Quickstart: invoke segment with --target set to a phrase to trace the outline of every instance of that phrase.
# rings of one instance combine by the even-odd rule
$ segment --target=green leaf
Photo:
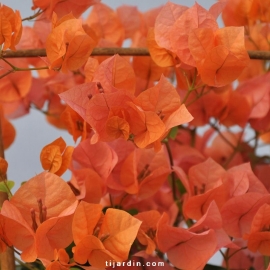
[[[0,191],[3,192],[10,194],[11,189],[14,187],[15,183],[16,182],[9,180],[4,181],[0,182]]]
[[[207,264],[206,264],[204,268],[204,270],[226,270],[226,269],[220,266],[213,265]]]
[[[187,192],[186,189],[182,183],[180,179],[177,179],[176,184],[178,191],[179,189],[180,194],[182,194],[182,195],[186,193]]]
[[[178,130],[178,129],[177,125],[176,127],[174,127],[170,130],[169,134],[169,138],[173,140],[176,138]]]
[[[139,213],[140,212],[136,209],[134,208],[130,208],[132,209],[127,210],[128,213],[133,216]]]

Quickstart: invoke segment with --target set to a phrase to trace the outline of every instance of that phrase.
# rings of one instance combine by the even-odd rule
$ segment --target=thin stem
[[[48,66],[44,67],[40,67],[28,68],[19,68],[15,66],[5,59],[6,58],[1,57],[0,59],[1,59],[9,65],[10,65],[11,68],[15,71],[27,71],[36,70],[40,70],[49,69],[49,67]]]
[[[170,162],[170,164],[172,171],[171,175],[172,179],[172,188],[173,198],[175,202],[177,201],[176,190],[176,176],[174,171],[173,170],[173,166],[174,166],[172,154],[169,144],[168,140],[165,140],[165,144],[168,154]]]
[[[191,140],[191,147],[195,148],[193,147],[195,147],[196,139],[196,128],[194,128],[190,130]]]
[[[244,129],[243,129],[240,135],[238,140],[237,145],[234,149],[230,156],[229,157],[223,165],[224,168],[228,168],[227,167],[232,160],[236,154],[236,153],[241,151],[240,144],[244,131]]]
[[[1,57],[1,59],[5,62],[14,70],[16,69],[16,67],[4,58]]]
[[[121,199],[119,203],[120,206],[122,206],[122,204],[125,199],[125,197],[126,199],[129,194],[127,192]]]
[[[203,96],[207,95],[210,91],[211,93],[211,90],[204,92],[205,86],[207,85],[204,85],[202,90],[200,94],[199,92],[199,96],[198,94],[193,100],[186,104],[186,107],[190,106],[192,104]]]
[[[1,75],[0,78],[1,79],[6,76],[9,75],[9,74],[14,72],[14,70],[9,70],[9,71]]]
[[[188,91],[182,102],[182,104],[186,104],[184,103],[186,102],[188,98],[191,93],[192,92],[196,89],[194,88],[197,76],[197,69],[195,69],[194,76],[192,82],[192,84],[190,85],[188,80],[186,76],[185,76],[187,83],[188,87]]]
[[[109,194],[110,203],[112,208],[114,208],[114,205],[113,200],[111,194]]]
[[[226,270],[229,270],[229,261],[228,257],[224,254],[222,250],[219,250],[219,251],[221,254],[225,262],[226,266]]]
[[[44,12],[45,11],[40,9],[37,11],[38,12],[33,15],[22,19],[22,21],[29,21],[34,19]]]
[[[40,109],[36,106],[34,104],[30,104],[30,108],[35,109],[39,111],[45,115],[48,116],[57,117],[58,115],[59,114],[51,113],[50,113],[44,110]]]
[[[144,258],[142,257],[138,257],[141,265],[142,270],[146,270]]]
[[[45,66],[47,67],[43,67],[27,68],[19,68],[15,66],[4,58],[2,57],[0,57],[1,61],[2,60],[9,65],[12,69],[5,73],[0,76],[0,79],[6,76],[11,73],[18,71],[27,71],[38,70],[42,70],[49,69],[49,67]]]
[[[235,251],[227,257],[229,259],[237,253],[242,250],[247,249],[247,246],[246,246],[244,247],[243,247]]]
[[[15,257],[15,261],[25,268],[31,270],[39,270],[35,267],[34,267],[27,263],[22,262],[21,260]]]
[[[209,124],[214,130],[218,132],[219,136],[232,148],[233,148],[234,151],[236,147],[236,146],[233,145],[221,132],[218,127],[215,126],[217,125],[210,122],[209,123]]]
[[[269,256],[264,256],[264,268],[267,269],[269,265]]]
[[[172,153],[169,144],[168,140],[167,138],[164,142],[166,147],[170,162],[171,170],[172,170],[171,174],[172,184],[171,182],[172,189],[173,199],[175,203],[178,208],[178,213],[174,223],[174,226],[176,226],[178,225],[179,217],[180,217],[182,212],[182,208],[181,203],[177,197],[176,190],[176,184],[177,178],[175,173],[173,169],[174,164],[173,159]]]

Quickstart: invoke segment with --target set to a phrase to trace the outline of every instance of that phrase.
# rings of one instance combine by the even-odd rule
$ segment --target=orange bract
[[[161,217],[157,225],[157,231],[156,236],[158,247],[162,252],[166,252],[169,260],[174,265],[178,268],[183,269],[202,269],[202,268],[214,253],[217,245],[217,239],[215,233],[213,229],[209,229],[209,227],[201,232],[197,233],[178,227],[178,228],[168,225],[168,217],[165,212]]]
[[[82,265],[88,261],[92,266],[99,268],[105,267],[105,262],[111,260],[120,262],[127,259],[131,246],[137,234],[141,222],[124,211],[108,208],[105,215],[102,214],[102,205],[89,204],[85,202],[81,202],[75,213],[75,218],[73,224],[73,232],[76,245],[74,249],[74,260]]]
[[[71,159],[71,158],[73,151],[73,147],[69,146],[66,149],[66,144],[63,139],[60,136],[58,139],[47,145],[43,148],[40,154],[40,158],[43,169],[60,176],[61,175],[66,171],[69,166]]]
[[[253,0],[250,9],[249,14],[249,18],[254,21],[259,20],[263,22],[267,22],[267,24],[270,20],[270,14],[269,9],[270,1],[268,0]]]
[[[179,58],[182,62],[188,65],[193,66],[197,66],[192,56],[190,51],[191,49],[189,45],[189,37],[190,33],[196,29],[211,29],[214,31],[218,29],[218,26],[213,15],[208,11],[198,4],[196,3],[195,5],[185,11],[175,22],[171,28],[170,33],[170,39],[172,50]]]
[[[69,263],[70,259],[69,256],[65,250],[65,249],[62,248],[57,251],[55,248],[54,255],[54,261],[52,262],[45,260],[41,260],[44,266],[46,266],[46,270],[66,270],[70,269],[70,266],[73,266],[77,264],[75,263]]]
[[[92,5],[97,3],[101,1],[99,0],[79,0],[81,1],[67,0],[64,1],[60,0],[33,0],[33,5],[32,9],[36,9],[39,8],[45,11],[46,16],[50,18],[51,17],[53,12],[54,12],[59,16],[61,17],[65,15],[70,12],[74,12],[73,13],[75,17],[79,17],[84,11]]]
[[[151,211],[142,212],[134,216],[143,222],[138,233],[137,237],[139,241],[142,245],[146,245],[146,253],[148,254],[152,254],[156,248],[155,237],[156,239],[156,234],[157,224],[161,216],[159,212],[155,210],[149,210]]]
[[[193,118],[188,111],[185,106],[181,104],[179,95],[174,87],[169,83],[167,79],[162,75],[159,81],[155,86],[144,91],[133,101],[138,106],[130,106],[135,109],[136,109],[138,116],[142,115],[140,109],[141,109],[150,116],[151,114],[151,121],[155,121],[155,132],[150,129],[152,125],[145,125],[148,130],[149,134],[143,137],[145,141],[148,135],[150,139],[145,142],[138,142],[138,137],[135,136],[134,140],[137,145],[142,148],[149,144],[162,138],[163,135],[174,126],[180,125],[191,121]],[[140,130],[137,122],[131,124],[131,131],[133,126]],[[133,112],[133,118],[137,116]],[[136,131],[132,133],[136,135]]]
[[[11,102],[20,101],[27,96],[28,92],[29,93],[32,81],[32,76],[30,71],[25,71],[23,72],[16,72],[4,77],[0,79],[0,102],[4,102],[7,103]],[[27,63],[24,59],[20,59],[16,58],[18,59],[14,59],[8,60],[11,64],[20,68],[21,67],[27,67]],[[12,69],[9,65],[2,60],[0,63],[1,68],[0,71],[0,75],[1,75]]]
[[[22,32],[22,28],[20,12],[16,10],[15,12],[10,8],[8,6],[2,5],[0,3],[0,45],[4,44],[3,50],[7,50],[9,48],[12,50],[16,50],[15,45],[17,45],[21,37]]]
[[[104,39],[120,47],[124,39],[124,29],[119,18],[117,16],[115,12],[109,7],[104,4],[100,3],[95,5],[94,6],[86,21],[86,24],[92,28],[94,28],[96,33],[99,38]]]
[[[2,136],[3,144],[4,149],[6,149],[12,144],[14,140],[16,135],[16,131],[12,124],[5,118],[3,112],[1,104],[0,107],[0,123],[2,132]]]
[[[170,171],[168,161],[164,155],[165,151],[163,147],[160,151],[156,152],[152,149],[137,149],[130,153],[127,157],[123,163],[120,175],[120,182],[122,189],[126,192],[130,194],[137,194],[139,197],[144,199],[151,196],[156,193],[161,186],[165,181]]]
[[[270,247],[269,249],[270,235],[269,229],[270,223],[270,207],[269,202],[268,200],[267,204],[263,204],[258,210],[253,219],[250,232],[244,237],[249,240],[248,241],[248,248],[252,251],[254,252],[259,251],[262,255],[266,256],[270,256]]]
[[[82,141],[83,140],[86,138],[87,134],[87,128],[86,123],[80,115],[75,111],[68,106],[67,105],[65,109],[62,113],[60,117],[61,120],[65,125],[69,133],[73,136],[73,141],[74,139],[75,143],[80,136]]]
[[[114,56],[109,58],[101,63],[94,74],[93,81],[100,83],[105,92],[115,92],[116,90],[120,90],[129,94],[134,94],[135,90],[135,75],[133,70],[129,62],[124,58],[117,54]]]
[[[162,47],[159,46],[156,41],[155,36],[154,29],[152,28],[150,28],[148,32],[147,43],[150,53],[152,58],[158,66],[165,67],[173,66],[174,64],[174,59],[172,53],[166,49]]]
[[[72,19],[72,15],[66,15],[57,22],[57,17],[53,17],[53,22],[56,22],[55,26],[50,34],[47,39],[46,44],[46,48],[47,56],[51,64],[50,69],[61,69],[65,74],[70,70],[75,70],[79,68],[86,62],[92,51],[95,46],[95,42],[83,29],[81,20],[74,17]]]
[[[77,206],[77,201],[73,193],[67,184],[60,178],[54,174],[44,172],[29,180],[19,188],[10,201],[5,201],[1,210],[1,215],[4,220],[4,229],[8,238],[15,247],[22,251],[21,258],[28,262],[35,261],[37,257],[43,258],[52,261],[54,248],[64,248],[70,244],[72,240],[71,227],[71,223],[75,209]],[[59,193],[60,189],[63,193]]]
[[[188,7],[176,4],[171,2],[167,2],[162,8],[158,15],[156,19],[155,26],[155,32],[154,34],[156,38],[157,42],[157,44],[161,47],[165,48],[168,50],[172,50],[172,46],[170,40],[170,32],[171,28],[179,17],[188,9]]]
[[[209,85],[219,87],[223,86],[237,79],[249,62],[249,57],[246,51],[244,43],[244,29],[240,27],[227,27],[225,28],[216,30],[215,32],[211,29],[199,28],[192,31],[189,37],[189,48],[197,66],[200,75],[203,82]]]
[[[223,21],[226,26],[239,26],[248,25],[249,19],[248,13],[249,13],[253,0],[228,0],[222,14]]]

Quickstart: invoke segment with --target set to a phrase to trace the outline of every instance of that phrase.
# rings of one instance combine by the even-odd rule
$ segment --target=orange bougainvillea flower
[[[259,251],[262,255],[266,256],[270,255],[269,241],[270,243],[270,206],[268,201],[267,204],[263,204],[258,210],[253,219],[250,232],[243,237],[248,240],[248,244],[247,245],[249,250],[255,252]]]
[[[14,140],[16,135],[16,131],[12,124],[5,118],[3,112],[1,104],[0,106],[0,122],[2,133],[2,137],[4,149],[6,149],[12,144]]]
[[[209,85],[219,87],[223,86],[237,79],[249,62],[249,57],[244,44],[244,27],[224,27],[226,28],[219,29],[201,28],[195,29],[190,33],[188,41],[190,51],[196,63],[197,68],[203,82]]]
[[[167,132],[169,130],[173,127],[191,121],[193,118],[188,111],[185,106],[181,104],[179,95],[173,86],[169,83],[167,79],[162,75],[159,82],[155,86],[144,91],[133,101],[136,105],[129,103],[130,107],[128,110],[129,115],[128,120],[131,132],[134,136],[134,142],[138,147],[143,148],[152,143],[160,141]],[[160,150],[160,147],[156,148]]]
[[[159,250],[166,253],[170,262],[178,268],[183,269],[188,269],[193,270],[202,269],[207,262],[212,256],[215,253],[217,245],[217,238],[214,230],[208,227],[201,232],[197,233],[178,227],[173,227],[168,224],[168,217],[165,212],[161,217],[157,225],[157,230],[156,237]]]
[[[204,154],[209,157],[210,157],[214,160],[221,165],[225,164],[230,157],[234,149],[230,146],[236,146],[239,140],[240,140],[240,135],[242,134],[237,134],[225,131],[220,133],[222,134],[214,137],[211,146],[206,147],[204,150]],[[229,160],[228,166],[229,168],[236,165],[243,163],[243,159],[240,153],[236,153],[231,160]],[[226,144],[221,136],[225,137],[227,141],[229,141],[231,145]]]
[[[220,122],[226,126],[238,125],[242,127],[246,125],[252,108],[247,96],[237,91],[231,91],[230,95],[226,109],[223,115],[220,116]]]
[[[262,22],[270,23],[270,14],[269,9],[270,1],[268,0],[253,0],[248,14],[249,19],[254,21],[259,20]]]
[[[235,199],[241,195],[252,192],[257,193],[262,196],[266,195],[267,191],[265,187],[253,173],[249,164],[244,164],[231,168],[225,173],[221,166],[209,159],[202,164],[195,165],[193,169],[190,169],[192,177],[189,182],[179,168],[175,168],[176,173],[179,175],[180,179],[184,179],[184,185],[186,186],[195,183],[196,178],[197,185],[193,185],[193,191],[189,187],[189,192],[191,192],[192,196],[188,196],[184,204],[183,211],[185,215],[193,219],[199,219],[206,211],[212,200],[215,201],[219,209],[223,209],[222,207]],[[202,178],[195,173],[196,168],[203,173],[202,174],[208,177]],[[207,173],[208,169],[203,168],[203,164],[214,171],[212,179],[211,174]],[[227,218],[227,222],[231,223],[231,219]]]
[[[248,25],[249,23],[249,13],[253,0],[247,0],[249,1],[243,0],[228,0],[227,2],[226,0],[226,5],[222,13],[222,18],[226,26],[239,26]]]
[[[211,29],[214,31],[218,29],[218,25],[215,18],[212,14],[197,3],[195,3],[192,7],[186,10],[175,22],[171,28],[170,33],[170,42],[172,47],[172,51],[176,53],[180,60],[184,63],[191,66],[196,66],[195,60],[192,55],[191,48],[189,44],[189,37],[194,29]]]
[[[140,31],[142,31],[144,24],[143,17],[137,6],[133,6],[125,5],[126,4],[119,6],[116,11],[117,15],[121,22],[124,28],[125,32],[125,39],[129,38],[133,39],[136,34]]]
[[[221,210],[221,214],[223,219],[223,226],[227,233],[229,235],[235,238],[243,237],[247,233],[249,233],[254,216],[260,207],[264,204],[270,202],[270,196],[267,194],[263,194],[256,192],[248,192],[248,193],[238,196],[232,198],[227,201],[224,205]]]
[[[71,224],[74,212],[77,205],[77,201],[75,196],[66,182],[54,174],[46,172],[43,172],[23,184],[9,201],[5,201],[1,210],[1,216],[4,220],[3,225],[4,230],[8,238],[14,247],[22,251],[21,257],[24,261],[29,262],[35,261],[37,257],[49,260],[53,260],[54,256],[54,249],[66,248],[72,241],[72,237]]]
[[[70,168],[73,174],[73,177],[71,181],[71,185],[72,185],[80,191],[78,198],[90,203],[99,203],[101,198],[106,192],[106,187],[105,183],[110,174],[117,163],[118,159],[117,155],[113,149],[107,144],[103,142],[99,142],[95,144],[91,144],[89,138],[79,144],[74,150],[71,164]]]
[[[72,158],[71,169],[74,170],[89,168],[93,170],[103,179],[106,180],[117,163],[118,159],[117,155],[113,149],[106,143],[102,142],[99,142],[95,144],[91,144],[89,139],[80,143],[74,150]]]
[[[144,91],[134,100],[134,103],[139,106],[145,111],[150,111],[156,113],[165,125],[165,132],[166,132],[175,126],[181,125],[185,123],[189,122],[194,118],[190,114],[186,108],[184,104],[181,105],[180,97],[173,85],[169,83],[169,81],[162,75],[159,81],[155,86]]]
[[[242,95],[241,99],[243,99],[243,96],[247,99],[250,104],[252,109],[248,118],[257,119],[265,118],[270,109],[270,74],[266,72],[266,74],[259,76],[257,76],[244,82],[242,82],[236,90],[236,91]]]
[[[125,139],[132,139],[139,148],[144,148],[156,142],[159,145],[155,148],[160,149],[160,142],[169,129],[173,127],[190,121],[193,119],[184,105],[181,105],[180,98],[174,87],[162,75],[158,84],[142,93],[136,98],[134,97],[135,85],[135,75],[129,63],[124,59],[116,55],[100,64],[93,76],[93,80],[97,83],[86,83],[90,88],[82,87],[75,87],[61,94],[60,97],[68,103],[68,105],[81,115],[92,128],[94,133],[91,139],[91,143],[95,143],[99,141],[111,141],[121,137]]]
[[[60,176],[66,171],[70,164],[71,158],[74,148],[70,146],[66,147],[66,142],[60,137],[57,139],[43,148],[40,154],[40,159],[43,169]]]
[[[93,81],[94,76],[95,72],[97,69],[99,65],[99,63],[97,59],[95,58],[89,57],[84,67],[85,82],[89,82]]]
[[[78,200],[82,200],[86,202],[93,203],[100,203],[101,198],[103,197],[106,189],[104,182],[104,180],[99,176],[97,172],[92,169],[88,168],[84,168],[82,169],[74,170],[73,173],[72,178],[69,182],[69,184],[73,190],[74,190]]]
[[[87,108],[86,115],[85,119],[92,127],[95,132],[94,136],[91,138],[91,142],[95,143],[100,140],[105,141],[111,141],[117,138],[117,136],[126,137],[126,134],[129,130],[129,128],[124,118],[125,115],[124,110],[128,107],[128,102],[132,100],[132,97],[121,91],[117,91],[115,92],[106,94],[100,93],[94,96],[89,103]],[[122,123],[120,119],[116,119],[116,123],[113,123],[112,117],[123,118]]]
[[[121,210],[108,208],[105,215],[102,214],[102,205],[92,204],[81,202],[76,210],[72,226],[74,241],[76,245],[74,249],[74,260],[80,264],[84,264],[88,261],[93,267],[101,268],[105,268],[106,262],[110,260],[118,262],[122,262],[128,258],[129,252],[132,244],[135,239],[140,226],[141,222],[126,212]]]
[[[1,77],[0,84],[0,102],[8,103],[21,100],[25,97],[26,97],[30,90],[32,80],[32,76],[30,71],[26,71],[22,72],[16,72],[2,78]],[[28,66],[27,62],[23,59],[12,59],[8,61],[13,65],[17,67],[24,67],[24,68]],[[8,65],[8,64],[3,61],[2,60],[0,64],[1,68],[0,71],[0,75],[2,75],[8,71],[13,69]]]
[[[12,246],[12,243],[7,239],[6,234],[4,230],[4,219],[0,214],[0,254],[6,251],[7,246]]]
[[[155,38],[154,28],[150,28],[148,32],[147,41],[147,46],[151,55],[152,58],[157,65],[161,67],[166,67],[173,66],[175,62],[174,63],[174,59],[172,53],[166,49],[158,45]]]
[[[87,124],[81,116],[69,106],[66,106],[65,110],[62,113],[60,117],[60,118],[65,125],[69,133],[73,136],[73,141],[74,139],[75,143],[80,136],[82,141],[83,140],[86,139],[87,133]]]
[[[61,69],[65,74],[70,70],[75,70],[81,67],[87,60],[96,44],[96,41],[85,32],[82,26],[82,21],[79,19],[77,19],[70,14],[66,15],[58,21],[56,13],[53,17],[53,25],[54,27],[52,31],[49,35],[46,42],[46,50],[48,59],[51,63],[50,68],[53,69]]]
[[[130,125],[130,131],[134,138],[134,143],[140,148],[144,148],[158,140],[165,133],[166,129],[165,125],[160,118],[159,115],[154,112],[150,111],[146,111],[142,110],[139,106],[137,106],[130,102],[128,110],[128,117],[129,117],[128,121]]]
[[[45,11],[46,15],[49,19],[52,15],[54,11],[59,17],[61,17],[71,12],[73,13],[75,17],[79,17],[86,9],[95,4],[100,2],[100,0],[79,0],[81,1],[67,0],[64,1],[60,0],[33,0],[33,5],[32,9],[36,9],[39,8]]]
[[[141,244],[146,246],[146,253],[150,255],[151,255],[156,248],[156,241],[155,243],[156,234],[157,224],[161,216],[159,212],[155,210],[150,210],[152,211],[148,211],[142,212],[134,216],[138,219],[142,221],[142,224],[139,230],[137,237],[138,240]]]
[[[154,34],[156,38],[157,44],[161,47],[165,48],[172,51],[172,46],[170,40],[170,31],[175,22],[188,8],[188,7],[176,4],[171,2],[167,2],[162,8],[157,17],[155,23],[155,29]]]
[[[55,249],[54,252],[54,260],[53,262],[43,259],[41,260],[43,264],[46,268],[46,270],[67,270],[71,268],[69,267],[76,265],[76,263],[70,263],[70,259],[65,249],[62,248],[58,250]]]
[[[135,86],[136,80],[134,72],[129,62],[124,58],[117,54],[109,58],[101,63],[94,74],[93,82],[99,82],[102,86],[105,92],[105,93],[114,92],[117,90],[120,90],[129,94],[133,95],[135,91]]]
[[[21,37],[22,31],[22,26],[20,12],[16,10],[15,13],[10,7],[3,5],[0,4],[0,16],[1,20],[0,27],[0,45],[4,44],[3,50],[6,50],[10,48],[12,50],[16,50],[15,45],[17,45]]]
[[[122,24],[115,11],[106,5],[101,3],[97,3],[99,4],[94,5],[92,10],[85,22],[89,27],[95,29],[95,32],[99,38],[104,39],[110,42],[115,45],[120,46],[121,46],[124,39],[124,35],[125,33],[124,28]]]
[[[113,189],[122,190],[130,194],[137,194],[139,198],[144,199],[151,196],[158,191],[158,190],[166,180],[168,175],[171,171],[170,168],[169,163],[165,154],[165,149],[163,148],[158,152],[156,152],[152,149],[136,149],[129,154],[123,163],[121,168],[120,177],[116,178],[111,182],[107,185]]]

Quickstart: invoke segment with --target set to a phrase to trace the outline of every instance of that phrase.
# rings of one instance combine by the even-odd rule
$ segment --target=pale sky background
[[[65,131],[57,129],[47,123],[44,116],[41,112],[32,109],[29,115],[16,119],[12,120],[12,122],[16,129],[17,133],[15,141],[9,149],[5,152],[5,156],[9,164],[8,173],[8,178],[15,181],[16,185],[14,191],[19,187],[21,182],[29,179],[39,173],[43,170],[40,163],[39,156],[41,149],[47,144],[51,142],[61,135],[68,145],[74,145],[72,137]],[[123,4],[137,6],[139,10],[146,11],[152,8],[165,4],[168,1],[162,0],[141,0],[137,1],[125,0],[106,0],[101,1],[114,9]],[[22,18],[33,15],[33,11],[31,10],[32,2],[31,0],[0,0],[1,3],[20,11]],[[175,0],[171,2],[188,6],[192,6],[195,2],[190,0]],[[208,8],[216,1],[210,0],[198,0],[197,2],[204,7]],[[218,253],[210,262],[214,264],[221,262],[221,257]],[[63,178],[68,181],[71,173],[66,173]],[[23,25],[31,25],[31,22],[23,22]]]

